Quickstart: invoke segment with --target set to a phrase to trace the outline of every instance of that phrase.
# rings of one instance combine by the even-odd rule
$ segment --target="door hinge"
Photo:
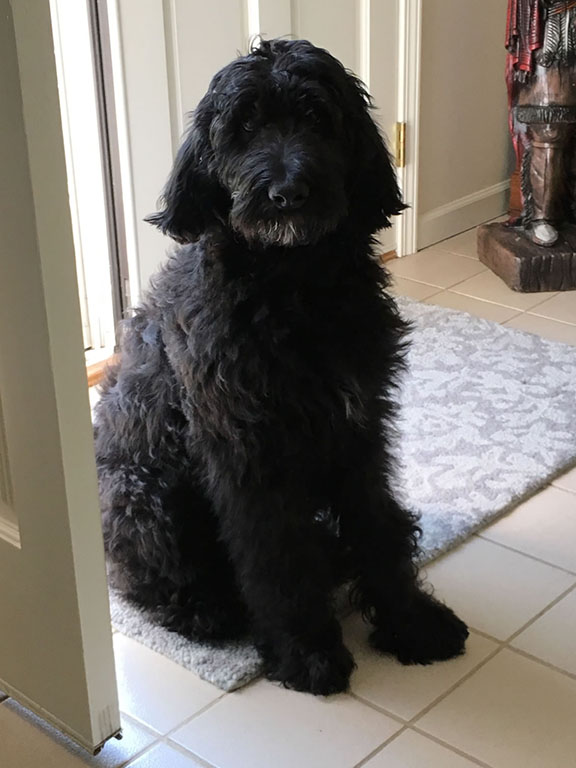
[[[395,157],[396,167],[400,168],[404,168],[406,164],[406,122],[397,122],[395,128]]]

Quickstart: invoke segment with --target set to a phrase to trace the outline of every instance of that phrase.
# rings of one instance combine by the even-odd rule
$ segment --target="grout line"
[[[138,754],[131,757],[128,761],[121,764],[120,768],[127,768],[133,765],[135,761],[146,755],[161,743],[161,741],[156,741],[148,746]]]
[[[463,751],[449,743],[413,725],[412,729],[420,735],[428,738],[439,745],[444,747],[467,759],[475,764],[484,768],[494,768],[494,767],[474,756]]]
[[[461,285],[468,280],[473,278],[468,278],[455,284],[449,288],[451,290],[459,295],[487,302],[488,303],[498,305],[504,307],[508,309],[516,310],[520,314],[526,313],[529,310],[519,308],[519,307],[510,305],[484,297],[482,297],[469,293],[465,293],[454,290],[457,286]],[[471,277],[477,277],[475,275]]]
[[[576,322],[561,320],[557,318],[552,317],[535,313],[530,309],[525,312],[534,318],[545,319],[564,325],[571,327],[576,327]],[[540,306],[539,304],[535,306]]]
[[[384,742],[366,756],[359,762],[355,764],[353,768],[362,768],[366,763],[385,749],[390,743],[396,739],[403,733],[407,730],[407,726],[405,724],[400,730],[395,733]]]
[[[554,671],[575,681],[576,681],[576,674],[568,671],[535,655],[514,646],[509,646],[507,649],[534,662],[546,667]]]
[[[129,759],[121,763],[117,768],[125,768],[131,765],[157,746],[162,742],[158,739],[146,746],[146,747],[130,757]],[[103,748],[105,749],[106,744]]]
[[[208,762],[208,761],[192,751],[175,742],[171,740],[162,740],[168,746],[186,757],[192,758],[205,768],[215,768],[213,764]]]
[[[478,533],[474,535],[490,543],[513,552],[550,567],[563,572],[571,576],[576,578],[576,572],[555,564],[548,561],[515,548],[509,545],[498,542],[491,539],[484,534]]]
[[[146,731],[152,736],[154,736],[156,740],[160,740],[162,736],[161,732],[157,731],[148,724],[143,722],[139,720],[134,716],[123,711],[121,711],[121,720],[126,719],[130,724],[142,729]]]
[[[151,752],[160,745],[164,744],[186,757],[192,758],[205,768],[215,768],[214,766],[190,751],[184,749],[174,742],[168,742],[162,739],[153,744],[149,745],[137,755],[131,757],[129,761],[123,764],[118,768],[130,768],[138,760]]]
[[[503,639],[489,633],[470,624],[469,627],[470,631],[487,639],[497,644],[503,648],[509,648],[515,650],[520,650],[509,645],[511,642],[573,591],[576,590],[576,581],[561,593],[510,635]],[[574,576],[576,574],[554,566],[549,566],[565,572],[569,575]],[[516,550],[510,550],[518,554],[525,554]],[[546,565],[551,565],[543,561],[537,560]],[[503,545],[499,545],[506,549],[511,549]],[[489,543],[496,543],[488,539]],[[537,656],[533,658],[540,660]],[[561,668],[554,667],[561,671]],[[571,676],[571,673],[565,673]]]
[[[161,739],[163,734],[159,731],[154,728],[148,723],[144,721],[139,719],[136,715],[128,713],[121,709],[120,712],[121,717],[127,717],[135,724],[140,727],[143,727],[149,731],[159,739]]]
[[[475,665],[472,667],[460,678],[409,719],[405,719],[395,714],[355,693],[349,694],[354,698],[378,712],[384,714],[407,727],[413,726],[418,720],[443,699],[450,694],[464,682],[499,653],[505,646],[505,642],[489,636],[485,636],[497,645],[497,646]],[[475,629],[471,630],[478,634]]]
[[[407,726],[410,720],[408,720],[365,698],[358,694],[349,690],[348,695],[352,698],[361,703],[368,706],[372,709],[394,720],[403,726]]]
[[[238,689],[231,691],[225,691],[217,698],[207,704],[202,708],[190,716],[181,721],[175,726],[161,735],[162,739],[171,739],[171,737],[175,732],[189,723],[196,718],[203,714],[225,698],[237,692],[244,691],[261,681],[263,678],[260,676],[253,679]]]
[[[441,701],[453,692],[495,657],[504,647],[499,643],[496,648],[491,651],[488,655],[472,668],[455,683],[409,720],[407,724],[411,727],[415,725],[418,721]]]
[[[162,738],[165,739],[170,738],[175,732],[203,714],[225,698],[229,694],[225,691],[220,697],[210,702],[193,714],[181,721],[175,726],[162,734]]]
[[[540,306],[544,303],[554,298],[562,292],[556,292],[550,292],[554,295],[546,297],[533,306],[526,310],[526,312],[532,312],[535,308]],[[554,319],[552,318],[547,318],[550,319]]]
[[[503,321],[499,324],[506,326],[511,321],[520,317],[521,316],[526,314],[526,310],[519,310],[517,308],[507,307],[506,305],[498,304],[504,308],[518,310],[517,313],[512,316],[505,321]],[[487,301],[484,298],[483,301]],[[516,328],[512,330],[517,330]]]
[[[448,253],[466,258],[477,263],[486,269],[488,269],[485,264],[482,263],[477,256],[470,256],[466,254],[460,253],[458,253],[454,251],[447,251]]]
[[[516,310],[521,314],[526,313],[531,313],[534,308],[539,306],[546,301],[547,301],[554,297],[559,292],[554,292],[554,296],[545,298],[528,308],[523,309],[484,297],[480,297],[472,294],[460,292],[453,290],[458,286],[484,273],[479,273],[477,274],[455,283],[444,290],[450,290],[462,296],[466,296],[470,298],[473,298],[493,304],[497,304],[506,308]],[[485,271],[491,271],[487,267]],[[535,315],[538,317],[544,317],[540,315]]]
[[[489,268],[481,262],[477,256],[470,256],[466,254],[447,249],[449,248],[442,247],[442,242],[446,242],[441,240],[441,243],[435,245],[429,246],[426,248],[416,252],[417,253],[425,253],[429,252],[436,253],[441,252],[449,255],[458,257],[465,258],[478,264],[482,267],[483,270],[487,270]]]
[[[491,320],[499,325],[504,325],[510,321],[525,313],[525,311],[508,305],[482,298],[470,295],[459,293],[452,289],[460,283],[458,283],[453,286],[444,290],[444,292],[452,294],[459,297],[464,298],[502,308],[503,309],[515,311],[515,314],[511,317],[503,321],[499,321]],[[466,312],[473,316],[481,319],[485,319],[482,315],[478,315],[474,312],[466,310],[456,310],[462,312]],[[428,297],[423,301],[427,302],[432,297]]]
[[[565,590],[538,613],[509,637],[507,638],[506,643],[508,645],[522,633],[556,605],[567,596],[576,589],[576,582]]]
[[[432,288],[437,288],[439,293],[443,291],[448,290],[447,288],[433,284],[411,277],[405,277],[401,275],[391,272],[392,277],[400,278],[404,280],[408,280],[417,283],[421,285],[425,285]]]
[[[180,721],[174,726],[165,732],[158,731],[148,723],[140,719],[135,715],[127,713],[123,710],[121,710],[121,715],[126,716],[136,724],[139,726],[143,726],[160,740],[162,740],[168,737],[181,727],[182,727],[198,716],[202,714],[219,702],[229,693],[223,692],[220,696],[210,702],[193,714],[186,718]]]
[[[571,494],[576,496],[576,488],[574,489],[567,488],[556,484],[559,480],[555,480],[551,483],[553,487]]]
[[[526,310],[522,310],[517,308],[509,307],[505,305],[501,304],[500,306],[502,306],[507,308],[516,310],[517,313],[507,320],[502,322],[502,325],[506,325],[509,322],[515,319],[516,319],[522,315],[526,314]],[[488,300],[484,299],[482,300],[486,301]]]
[[[502,645],[507,641],[501,639],[494,635],[492,635],[485,631],[476,627],[469,626],[469,630],[475,634],[480,636],[497,644]]]

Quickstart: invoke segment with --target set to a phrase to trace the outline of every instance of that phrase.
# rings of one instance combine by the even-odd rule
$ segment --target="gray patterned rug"
[[[412,346],[409,355],[410,370],[402,388],[402,418],[398,449],[401,470],[398,491],[407,505],[422,515],[424,563],[454,546],[534,492],[576,462],[576,348],[546,340],[462,313],[401,298],[398,303],[404,316],[413,322]],[[112,623],[116,629],[199,674],[203,678],[226,691],[240,687],[259,674],[259,656],[251,646],[238,644],[219,648],[195,644],[154,624],[145,614],[116,595],[111,595]]]

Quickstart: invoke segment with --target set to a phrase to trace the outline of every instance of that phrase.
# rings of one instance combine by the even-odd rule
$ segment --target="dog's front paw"
[[[378,625],[370,636],[370,643],[378,651],[393,655],[403,664],[429,664],[435,661],[446,660],[463,654],[465,650],[465,643],[469,634],[467,626],[455,614],[450,608],[426,593],[421,592],[417,594],[410,607],[400,614],[380,617]]]
[[[310,649],[300,645],[294,645],[288,650],[284,648],[282,654],[266,664],[266,675],[268,679],[280,681],[285,687],[295,690],[325,696],[342,692],[348,690],[350,677],[355,665],[352,655],[344,644],[340,643],[328,649]]]

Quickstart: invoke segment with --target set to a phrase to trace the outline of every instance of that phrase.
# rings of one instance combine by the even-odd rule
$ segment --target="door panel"
[[[367,0],[339,0],[328,7],[323,0],[292,0],[293,16],[293,30],[296,36],[308,39],[315,44],[325,48],[365,82],[373,98],[375,106],[374,116],[391,150],[395,124],[397,120],[398,41],[398,0],[386,0],[386,2],[372,3]],[[396,248],[396,226],[379,233],[380,250],[384,252]]]
[[[3,524],[0,529],[0,688],[93,751],[120,728],[113,659],[102,541],[73,244],[49,3],[0,0],[0,165],[4,182],[0,189],[0,391],[4,427],[1,442]]]
[[[192,110],[204,95],[213,76],[219,69],[247,48],[247,36],[243,7],[244,3],[240,0],[219,0],[217,4],[201,5],[184,0],[174,0],[170,3],[169,24],[166,29],[167,46],[172,55],[169,76],[173,106],[173,118],[176,122],[178,141],[183,131],[185,114]],[[194,45],[190,45],[191,34],[194,34]],[[198,35],[195,30],[202,30]]]

